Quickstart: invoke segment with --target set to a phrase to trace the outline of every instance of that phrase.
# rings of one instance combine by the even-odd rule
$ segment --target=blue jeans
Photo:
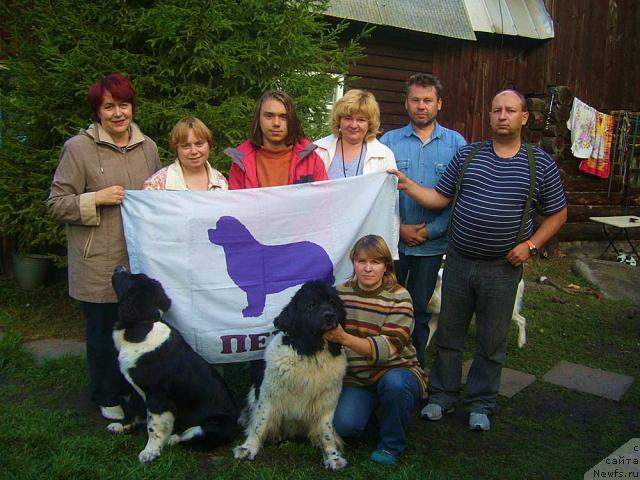
[[[402,454],[406,448],[406,431],[410,416],[414,407],[420,396],[420,387],[417,379],[413,373],[403,368],[395,368],[390,370],[379,380],[377,384],[370,387],[356,387],[344,386],[340,395],[333,422],[337,433],[342,437],[358,437],[363,435],[373,412],[379,407],[380,436],[377,449],[383,449],[396,456]]]
[[[86,331],[86,342],[87,362],[90,380],[90,399],[99,406],[109,406],[122,405],[124,396],[131,392],[131,388],[119,369],[118,354],[113,341],[113,331],[118,315],[118,303],[112,303],[102,304],[83,302],[83,310],[85,315]]]
[[[522,276],[522,267],[514,267],[503,258],[494,260],[480,260],[464,258],[451,247],[447,253],[443,278],[442,303],[438,329],[435,335],[436,356],[434,365],[430,372],[429,385],[429,402],[448,408],[454,403],[460,389],[464,346],[470,321],[474,313],[476,317],[476,350],[467,381],[463,401],[468,411],[492,414],[498,393],[502,368],[506,359],[506,346],[518,284]]]
[[[427,313],[427,306],[435,287],[443,255],[425,256],[416,256],[399,253],[399,259],[395,265],[398,282],[406,288],[411,296],[414,308],[415,327],[412,333],[412,341],[415,347],[418,361],[421,367],[425,367],[425,350],[429,334],[429,323],[432,314]]]

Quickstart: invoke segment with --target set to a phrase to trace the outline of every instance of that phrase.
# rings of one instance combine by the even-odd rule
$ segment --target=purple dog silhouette
[[[258,242],[247,228],[236,218],[229,216],[223,216],[218,219],[215,229],[208,229],[209,242],[223,247],[226,259],[228,273],[235,284],[247,294],[248,305],[242,312],[244,317],[255,317],[261,315],[265,307],[266,295],[276,293],[311,280],[321,280],[331,285],[334,284],[333,265],[326,251],[317,244],[307,241],[278,245],[264,245]]]

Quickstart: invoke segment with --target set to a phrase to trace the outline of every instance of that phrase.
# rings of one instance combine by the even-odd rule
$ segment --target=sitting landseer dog
[[[441,293],[443,269],[441,268],[438,273],[437,281],[431,298],[427,306],[427,312],[433,314],[429,323],[429,336],[427,342],[428,347],[438,327],[438,322],[441,306]],[[518,347],[521,348],[526,344],[526,318],[520,313],[523,307],[524,291],[524,279],[521,279],[518,285],[512,316],[512,320],[518,325]]]
[[[278,440],[288,437],[305,435],[322,450],[325,468],[334,471],[345,467],[347,462],[340,454],[341,440],[334,430],[332,423],[346,369],[346,356],[340,345],[326,342],[323,338],[324,332],[344,324],[345,312],[342,302],[334,288],[321,281],[312,281],[304,284],[274,321],[274,326],[280,331],[270,342],[265,352],[266,369],[263,381],[259,388],[253,385],[248,395],[245,423],[247,437],[244,443],[233,450],[236,459],[253,460],[267,438]]]
[[[151,462],[159,456],[164,446],[185,442],[206,446],[230,440],[234,430],[237,417],[237,410],[234,400],[219,373],[192,349],[175,329],[161,321],[161,315],[170,308],[171,302],[160,283],[143,274],[131,274],[124,267],[118,266],[112,276],[112,283],[118,299],[118,319],[113,332],[114,343],[119,353],[118,359],[121,372],[136,391],[131,400],[125,407],[125,419],[121,422],[112,423],[106,428],[113,433],[125,433],[147,420],[148,443],[139,455],[139,460],[144,463]]]

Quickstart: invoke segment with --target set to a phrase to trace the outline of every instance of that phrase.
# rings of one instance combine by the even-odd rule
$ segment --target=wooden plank
[[[587,176],[585,173],[580,175],[566,175],[563,181],[565,190],[577,192],[579,191],[584,192],[596,192],[607,191],[609,186],[608,179],[602,179],[592,176]]]
[[[565,193],[569,205],[621,205],[625,204],[625,199],[622,193],[613,192],[609,197],[606,192],[572,192],[570,191]],[[640,206],[640,195],[630,196],[629,203],[629,207],[636,207]]]
[[[375,96],[376,100],[380,103],[384,102],[393,103],[400,103],[404,105],[404,99],[405,101],[404,92],[403,88],[402,92],[396,91],[390,91],[375,89],[366,89],[370,92]]]
[[[383,133],[406,126],[406,122],[402,124],[394,123],[383,123],[382,126],[382,133]]]
[[[423,50],[411,49],[406,47],[396,47],[388,45],[383,45],[370,43],[365,46],[365,53],[373,55],[389,56],[401,59],[413,60],[422,62],[426,61],[431,62],[433,61],[433,53],[431,49],[426,48]],[[427,45],[427,42],[423,42],[423,45]],[[417,47],[415,44],[410,47]]]
[[[392,68],[400,68],[407,71],[420,72],[428,72],[432,70],[433,64],[431,59],[426,59],[423,61],[410,60],[378,55],[367,55],[366,57],[357,62],[359,65],[374,66],[382,66]]]
[[[406,111],[404,103],[400,103],[394,102],[395,103],[385,102],[379,102],[378,101],[381,113],[388,115],[397,115],[406,116]]]
[[[367,78],[375,78],[397,80],[404,82],[413,72],[410,70],[406,70],[397,68],[393,68],[374,66],[367,66],[360,64],[351,68],[349,73],[352,75]]]
[[[640,217],[640,208],[638,207],[629,209],[621,205],[570,205],[568,209],[568,222],[580,223],[583,222],[590,222],[589,217],[627,215],[636,215]]]
[[[409,118],[405,115],[397,115],[382,113],[381,116],[381,123],[386,124],[390,124],[403,126],[407,124]]]
[[[367,78],[365,79],[359,79],[351,82],[350,86],[356,88],[360,88],[370,90],[382,90],[398,92],[404,92],[404,82],[392,80],[387,80]]]

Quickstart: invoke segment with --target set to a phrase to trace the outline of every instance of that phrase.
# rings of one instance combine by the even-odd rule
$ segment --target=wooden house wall
[[[432,39],[422,34],[393,29],[377,28],[371,37],[364,43],[366,56],[350,69],[350,74],[359,78],[349,84],[350,88],[361,88],[371,91],[375,96],[380,106],[383,132],[406,125],[408,121],[404,104],[405,81],[412,74],[418,72],[433,72],[433,53],[431,43]]]
[[[478,41],[464,41],[379,26],[364,44],[366,57],[357,63],[349,73],[361,77],[348,86],[368,89],[374,93],[381,106],[382,126],[385,131],[404,125],[408,121],[404,107],[404,80],[414,72],[433,72],[444,84],[443,107],[438,120],[444,125],[459,131],[471,142],[490,137],[488,114],[489,103],[495,92],[507,85],[516,85],[525,95],[544,96],[549,85],[566,85],[582,100],[600,111],[623,110],[640,111],[640,2],[633,0],[544,0],[554,22],[555,38],[543,41],[516,37],[477,33]],[[624,199],[614,181],[614,194],[608,194],[609,181],[578,172],[576,159],[568,155],[559,161],[565,174],[565,186],[570,204],[569,221],[560,236],[562,240],[601,239],[599,226],[589,222],[588,217],[629,213],[640,214],[640,192],[633,192]]]
[[[529,94],[544,93],[548,85],[567,85],[582,100],[600,111],[623,110],[640,111],[640,3],[635,0],[606,0],[596,2],[587,0],[546,0],[546,5],[554,21],[555,38],[543,41],[479,33],[477,43],[434,36],[434,73],[457,94],[454,102],[448,102],[442,113],[444,118],[449,118],[453,125],[474,141],[487,135],[487,121],[478,112],[485,110],[493,94],[506,83],[515,83],[522,92]]]

